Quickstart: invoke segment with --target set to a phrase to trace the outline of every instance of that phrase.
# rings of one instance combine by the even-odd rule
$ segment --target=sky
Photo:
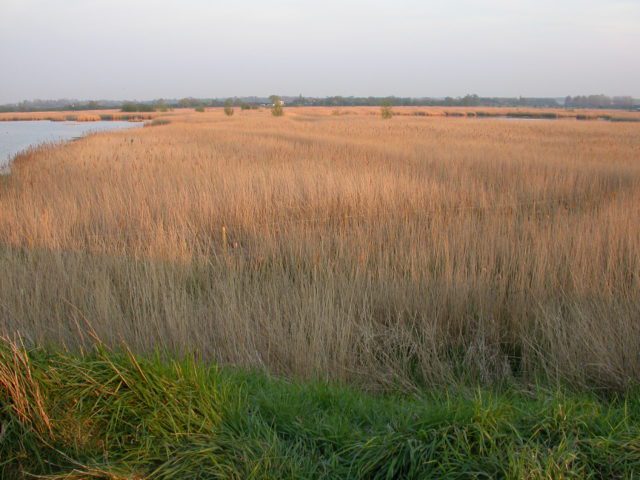
[[[582,94],[632,95],[640,98],[640,0],[233,0],[0,0],[0,104],[30,99],[110,99],[146,100],[160,98],[288,95],[321,96],[373,96],[454,97],[473,93],[483,96],[559,97]]]

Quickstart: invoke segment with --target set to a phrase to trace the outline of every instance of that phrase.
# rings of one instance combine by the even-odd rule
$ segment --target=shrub
[[[391,103],[387,101],[385,101],[381,106],[381,115],[383,119],[388,119],[392,118],[394,114],[393,112]]]
[[[234,113],[234,109],[232,105],[232,101],[231,100],[227,100],[225,103],[224,110],[225,115],[228,116],[232,116]]]
[[[205,108],[203,106],[199,106],[195,108],[195,111],[198,112],[202,113],[205,112]]]
[[[270,97],[273,103],[271,109],[272,115],[277,117],[282,116],[284,115],[283,104],[282,100],[277,96],[272,96]]]

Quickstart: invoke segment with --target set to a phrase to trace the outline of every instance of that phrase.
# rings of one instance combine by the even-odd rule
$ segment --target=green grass
[[[605,399],[591,395],[536,390],[535,394],[507,389],[503,391],[470,390],[421,392],[413,395],[379,395],[319,382],[293,383],[258,373],[209,367],[192,360],[143,359],[99,349],[83,355],[39,350],[26,351],[5,342],[0,348],[0,478],[7,479],[46,474],[47,478],[267,479],[302,478],[365,478],[369,479],[434,478],[632,478],[640,471],[640,398],[633,394]]]

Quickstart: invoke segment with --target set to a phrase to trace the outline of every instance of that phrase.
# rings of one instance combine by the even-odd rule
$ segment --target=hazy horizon
[[[473,1],[366,0],[311,2],[287,0],[244,0],[228,4],[216,1],[188,0],[184,2],[104,0],[3,0],[0,6],[0,62],[5,73],[0,79],[0,104],[37,99],[76,99],[149,100],[159,98],[218,98],[267,95],[344,96],[455,97],[473,93],[487,97],[556,97],[593,94],[640,97],[640,63],[636,59],[640,36],[640,1],[568,0],[561,2],[524,0],[516,5],[506,0]]]
[[[124,103],[131,102],[150,103],[158,101],[178,102],[184,99],[188,99],[208,101],[224,101],[230,99],[258,99],[268,101],[271,95],[235,95],[220,97],[209,96],[205,97],[196,97],[192,95],[187,95],[182,97],[129,98],[72,98],[68,97],[58,98],[28,98],[10,102],[6,102],[5,105],[17,105],[24,101],[37,103],[40,102],[91,102]],[[414,96],[388,95],[384,96],[370,95],[365,96],[353,95],[329,95],[323,96],[303,95],[304,98],[313,99],[319,99],[341,97],[346,99],[351,98],[374,98],[378,99],[393,98],[408,98],[416,100],[430,100],[443,101],[448,98],[461,99],[469,95],[475,95],[475,92],[469,92],[463,95],[432,96],[426,95]],[[485,96],[477,95],[481,98],[489,98],[504,99],[515,98],[538,99],[550,99],[563,100],[568,96],[572,97],[597,95],[601,95],[603,92],[591,92],[587,94],[546,96],[547,97],[519,96],[507,96],[503,95],[489,96]],[[637,102],[640,98],[634,96],[614,95],[603,94],[611,99],[626,97],[630,97]],[[283,93],[279,93],[278,96],[284,99],[289,99],[298,97],[298,95]]]

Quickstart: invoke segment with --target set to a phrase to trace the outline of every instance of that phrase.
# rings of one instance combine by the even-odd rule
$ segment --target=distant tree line
[[[0,112],[20,112],[43,111],[71,111],[98,110],[118,108],[123,102],[102,100],[98,101],[81,101],[64,99],[58,100],[43,100],[38,99],[30,101],[25,100],[16,104],[10,104],[0,105]]]
[[[599,94],[601,95],[575,96],[576,97],[567,96],[565,99],[565,107],[570,108],[619,108],[623,109],[632,108],[634,105],[634,99],[629,96],[610,97],[605,95]]]
[[[289,106],[331,106],[335,107],[346,106],[383,106],[387,105],[394,106],[460,106],[464,107],[481,106],[497,106],[559,107],[558,101],[553,98],[526,98],[522,97],[516,98],[482,97],[475,94],[470,94],[463,97],[446,97],[442,99],[425,97],[421,98],[391,96],[387,97],[345,97],[339,96],[320,98],[306,98],[301,96],[297,97],[285,98]]]
[[[152,112],[158,109],[156,105],[150,103],[134,102],[124,102],[121,107],[121,111],[126,112]]]
[[[482,97],[475,94],[470,94],[462,97],[428,98],[400,97],[393,96],[385,97],[350,97],[336,96],[326,97],[282,96],[282,100],[286,106],[321,106],[336,107],[359,106],[424,106],[457,107],[536,107],[545,108],[565,106],[567,108],[609,108],[626,109],[640,106],[640,101],[628,96],[610,97],[604,95],[568,96],[564,99],[548,98],[502,97]],[[81,101],[64,99],[60,100],[33,100],[12,104],[0,105],[0,112],[22,112],[52,110],[95,110],[119,108],[126,112],[165,111],[174,108],[188,108],[223,107],[227,106],[238,107],[244,110],[262,107],[270,107],[274,104],[269,97],[245,97],[200,99],[191,97],[178,99],[158,99],[150,101],[124,101],[102,100]]]

